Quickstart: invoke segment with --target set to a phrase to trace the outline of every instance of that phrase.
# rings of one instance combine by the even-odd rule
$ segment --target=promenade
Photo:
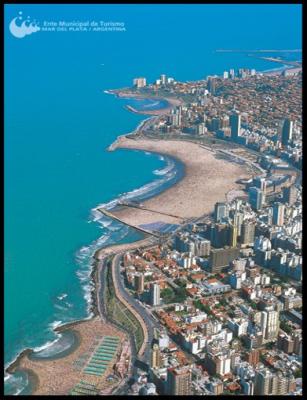
[[[148,363],[150,359],[151,344],[153,339],[153,328],[159,328],[159,324],[151,315],[148,310],[138,303],[135,298],[129,294],[125,287],[123,276],[121,274],[120,269],[121,271],[120,263],[126,251],[132,251],[138,249],[147,249],[157,245],[158,241],[155,237],[150,237],[143,240],[128,244],[117,246],[112,246],[108,248],[100,250],[99,254],[94,255],[98,261],[99,259],[98,268],[97,296],[98,304],[98,308],[103,318],[106,310],[105,309],[103,292],[102,288],[106,286],[105,277],[106,262],[107,258],[111,262],[112,280],[114,287],[116,298],[130,311],[140,324],[144,334],[144,340],[136,356],[143,361]]]

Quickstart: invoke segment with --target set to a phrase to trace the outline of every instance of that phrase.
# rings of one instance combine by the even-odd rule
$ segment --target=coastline
[[[91,270],[89,283],[90,287],[91,305],[89,309],[89,315],[83,318],[65,323],[53,329],[54,332],[59,334],[65,331],[73,331],[75,326],[89,322],[99,316],[104,323],[111,327],[115,326],[103,316],[101,314],[98,308],[97,298],[99,287],[99,279],[98,275],[99,269],[99,264],[104,256],[114,251],[132,248],[138,243],[142,244],[146,242],[146,239],[142,239],[135,242],[126,243],[117,245],[115,244],[111,244],[98,249],[93,253],[92,258]],[[25,368],[21,366],[23,360],[28,359],[29,361],[29,356],[36,352],[31,348],[26,348],[20,352],[12,362],[8,364],[8,366],[4,368],[5,373],[12,374],[16,372],[25,372],[28,377],[28,384],[31,383],[31,393],[35,392],[39,386],[39,379],[36,373],[29,368]],[[141,121],[134,131],[129,134],[118,136],[115,142],[122,136],[133,135],[141,130],[147,122],[157,118],[157,115],[163,114],[167,111],[172,108],[172,105],[167,106],[169,107],[153,111],[157,113]],[[75,349],[72,348],[67,350],[67,353],[73,353]],[[165,99],[169,104],[179,104],[178,102],[172,103]],[[139,114],[143,114],[141,110]],[[115,329],[119,329],[116,326]]]
[[[27,391],[32,394],[33,393],[34,393],[38,390],[40,382],[39,379],[38,375],[31,369],[28,369],[24,368],[23,371],[24,372],[27,374],[28,380],[28,384],[26,390]],[[23,391],[25,390],[24,388]]]
[[[153,110],[138,110],[133,107],[129,106],[125,106],[125,108],[134,113],[142,115],[149,115],[156,116],[163,115],[169,112],[173,108],[180,105],[184,104],[183,100],[179,98],[175,97],[166,96],[162,98],[161,96],[156,96],[152,94],[135,93],[135,92],[123,89],[116,90],[110,90],[104,93],[113,94],[118,98],[131,99],[140,99],[138,100],[147,99],[159,101],[166,101],[167,103],[166,107],[161,108]]]
[[[277,67],[270,69],[258,72],[258,74],[269,75],[279,75],[284,71],[288,71],[289,73],[293,73],[301,71],[303,69],[300,67],[295,67],[284,64],[283,66]]]
[[[32,395],[47,395],[58,394],[67,395],[72,388],[79,382],[83,375],[82,368],[77,367],[77,363],[87,354],[87,358],[96,340],[100,340],[106,335],[110,335],[120,337],[120,344],[125,340],[127,335],[112,325],[103,323],[99,316],[88,320],[78,321],[74,323],[67,324],[67,326],[61,326],[61,331],[65,330],[73,333],[77,339],[74,344],[59,355],[53,355],[42,357],[31,357],[33,351],[29,349],[21,354],[16,362],[10,369],[10,373],[18,372],[21,373],[26,373],[28,377],[28,381],[26,386],[24,386],[23,391],[30,391]],[[98,385],[103,385],[107,374],[111,372],[113,363],[107,366],[106,373],[103,378],[96,379],[95,383]]]
[[[185,173],[183,178],[170,187],[153,198],[144,201],[142,209],[138,209],[121,206],[119,210],[114,209],[113,214],[128,224],[141,225],[151,224],[160,221],[169,224],[177,224],[212,212],[214,204],[218,201],[223,201],[227,192],[234,189],[240,189],[243,187],[236,183],[237,179],[249,176],[249,172],[245,171],[245,166],[239,166],[227,160],[218,159],[218,153],[215,153],[197,144],[186,141],[184,148],[181,141],[171,140],[139,139],[132,141],[122,137],[116,143],[115,148],[135,149],[153,152],[179,159],[185,166]],[[228,171],[225,176],[225,169]],[[213,190],[208,191],[208,187]]]
[[[98,278],[99,263],[103,257],[110,252],[117,251],[134,247],[139,241],[140,245],[144,239],[135,242],[117,245],[110,245],[96,250],[92,257],[93,262],[91,266],[90,282],[91,288],[91,300],[90,315],[85,318],[78,320],[62,324],[61,326],[54,328],[55,332],[60,333],[64,331],[71,330],[76,326],[80,324],[88,323],[99,316],[106,323],[98,308],[97,299],[99,288],[99,276]],[[161,140],[151,140],[142,146],[140,140],[130,140],[126,138],[140,131],[146,122],[156,117],[153,116],[142,121],[134,131],[127,135],[121,135],[116,139],[114,148],[121,148],[148,151],[161,155],[166,155],[178,160],[186,166],[185,161],[181,158],[177,151],[162,149],[157,145],[161,144]],[[35,351],[31,349],[24,349],[13,362],[4,370],[9,373],[13,373],[18,370],[27,372],[30,380],[31,374],[36,378],[33,393],[39,385],[39,380],[36,374],[30,368],[20,368],[22,360],[26,358]],[[152,207],[156,206],[160,207],[164,200],[165,196],[169,196],[180,184],[183,181],[188,178],[185,173],[181,179],[170,187],[149,198],[145,203]],[[142,216],[135,214],[137,211],[125,210],[114,211],[122,218],[123,213],[128,221],[135,219],[146,223],[150,223],[157,219],[155,214],[148,212],[144,220],[144,211],[142,211]],[[178,219],[168,217],[166,223],[178,223]],[[157,115],[165,114],[172,107],[168,107],[161,110],[159,114],[152,114]],[[141,114],[148,114],[148,112],[137,111]],[[207,205],[207,209],[212,209],[211,205]],[[190,216],[183,216],[182,221]],[[107,325],[113,326],[109,321]],[[199,145],[191,144],[194,147]],[[179,100],[180,104],[183,102]],[[125,142],[128,140],[130,143]]]
[[[159,97],[143,97],[140,96],[137,98],[142,99],[154,99],[158,101],[159,101],[163,100],[167,102],[167,106],[165,107],[154,110],[139,110],[129,105],[127,105],[123,108],[125,108],[129,111],[137,114],[148,115],[158,116],[159,115],[163,115],[168,112],[175,107],[180,105],[184,103],[180,99],[170,98],[169,97],[162,99]]]

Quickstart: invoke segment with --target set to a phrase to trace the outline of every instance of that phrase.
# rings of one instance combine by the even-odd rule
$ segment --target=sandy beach
[[[136,242],[128,243],[117,245],[108,246],[108,247],[100,249],[96,251],[93,257],[97,260],[101,260],[105,257],[110,256],[108,255],[113,255],[122,251],[128,251],[137,247],[140,247],[148,244],[146,239],[143,239]]]
[[[151,211],[127,207],[124,206],[119,210],[111,212],[128,224],[137,226],[157,222],[173,223],[177,224],[187,219],[200,216],[213,211],[214,205],[217,201],[225,201],[226,192],[236,189],[240,189],[243,187],[235,183],[237,179],[250,176],[245,167],[223,159],[219,159],[218,154],[204,148],[195,143],[189,142],[166,140],[155,140],[143,139],[133,140],[121,137],[114,148],[138,149],[155,152],[171,156],[176,158],[185,164],[185,175],[183,179],[176,184],[159,195],[153,198],[143,202],[145,208]],[[178,218],[172,217],[164,214],[170,214],[180,217]]]
[[[162,115],[168,113],[169,111],[177,106],[184,104],[183,100],[179,99],[180,98],[168,97],[163,97],[163,99],[160,96],[148,95],[143,94],[134,92],[124,91],[112,91],[112,90],[108,92],[116,95],[117,97],[122,98],[132,98],[143,99],[160,100],[165,100],[168,102],[168,106],[164,108],[160,108],[155,110],[137,110],[130,106],[126,108],[130,111],[138,114],[149,115]]]
[[[117,336],[123,341],[125,336],[122,332],[110,325],[102,322],[99,317],[72,324],[68,324],[61,330],[71,329],[78,338],[78,346],[75,346],[70,353],[61,358],[40,360],[28,358],[28,353],[21,356],[11,372],[14,370],[21,370],[30,372],[33,388],[32,394],[37,395],[67,395],[69,391],[75,385],[82,379],[92,383],[102,390],[106,384],[105,378],[112,372],[112,362],[104,374],[104,378],[96,377],[92,375],[85,375],[80,368],[78,368],[76,362],[84,357],[88,354],[92,354],[94,342],[106,335]]]
[[[179,182],[155,197],[143,202],[144,209],[132,208],[123,205],[118,209],[112,210],[113,214],[129,225],[140,226],[157,222],[176,224],[182,223],[188,219],[198,217],[212,212],[215,203],[226,199],[227,193],[242,189],[242,186],[235,183],[239,178],[245,178],[251,176],[245,166],[236,164],[224,159],[220,158],[218,154],[195,143],[177,140],[130,139],[121,135],[112,146],[113,151],[117,148],[135,149],[153,152],[170,156],[177,159],[183,163],[185,168],[184,177]],[[26,352],[19,357],[18,361],[11,366],[10,372],[21,370],[30,372],[30,376],[32,384],[32,394],[40,394],[44,395],[61,394],[65,395],[82,379],[89,380],[101,390],[105,389],[103,379],[98,381],[95,377],[84,376],[81,370],[74,367],[75,362],[84,355],[92,352],[93,344],[97,338],[106,335],[117,335],[123,340],[125,335],[116,328],[105,322],[101,321],[96,305],[97,287],[97,264],[92,272],[92,278],[95,282],[95,289],[92,296],[93,309],[95,317],[91,319],[69,324],[57,329],[58,331],[71,330],[77,338],[77,344],[59,358],[40,360],[33,358]],[[132,249],[139,245],[148,245],[147,240],[143,239],[135,243],[117,245],[98,250],[93,257],[96,263],[105,257],[120,251]],[[143,113],[155,115],[164,114],[170,109],[182,103],[180,99],[166,98],[170,107]],[[111,368],[105,375],[111,374]],[[125,91],[124,96],[130,96]]]
[[[219,158],[217,154],[197,144],[185,141],[159,140],[142,139],[132,140],[122,136],[117,141],[114,148],[138,149],[168,155],[181,161],[185,166],[185,174],[182,180],[157,196],[143,202],[144,207],[152,211],[121,206],[121,210],[111,212],[127,223],[135,226],[161,222],[178,224],[190,218],[212,212],[215,202],[225,200],[225,196],[228,192],[240,189],[240,185],[235,183],[236,179],[249,176],[245,167]],[[81,380],[89,381],[102,391],[108,387],[106,380],[83,375],[82,371],[74,366],[77,360],[93,351],[93,344],[97,338],[106,335],[118,335],[123,341],[125,334],[109,324],[102,321],[100,315],[91,319],[68,324],[55,330],[60,331],[71,330],[78,338],[77,344],[61,358],[47,359],[42,360],[34,359],[26,352],[19,357],[18,361],[11,366],[10,373],[19,370],[30,372],[32,387],[32,394],[39,395],[66,394]],[[136,245],[140,246],[148,244],[145,238],[135,243],[115,245],[97,251],[94,256],[96,262],[107,256],[123,250],[133,249]],[[93,275],[96,289],[92,298],[96,298],[97,282]],[[111,369],[105,372],[105,376],[112,372]],[[177,217],[166,215],[168,214],[176,215]]]

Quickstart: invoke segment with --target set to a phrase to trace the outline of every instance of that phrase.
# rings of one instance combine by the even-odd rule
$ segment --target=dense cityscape
[[[150,198],[120,197],[116,202],[96,207],[94,215],[108,225],[113,221],[142,235],[142,239],[99,247],[93,254],[91,304],[92,315],[88,319],[65,324],[58,328],[60,335],[57,346],[64,345],[54,357],[44,350],[24,352],[7,369],[8,374],[26,370],[29,374],[33,394],[108,395],[302,395],[302,98],[302,70],[297,65],[263,73],[247,69],[225,71],[221,76],[209,76],[199,81],[179,82],[164,74],[151,85],[142,77],[134,79],[131,87],[106,92],[145,103],[144,108],[129,104],[124,107],[131,112],[148,115],[132,133],[120,136],[108,147],[109,152],[120,148],[137,149],[176,157],[158,175],[165,174],[178,158],[186,170],[178,183]],[[67,340],[71,340],[70,350],[66,350]]]
[[[302,358],[302,254],[302,192],[301,181],[302,153],[301,70],[297,68],[278,73],[264,74],[245,69],[225,71],[222,77],[214,76],[195,82],[180,83],[163,75],[153,84],[146,85],[146,78],[137,78],[133,81],[134,89],[128,89],[146,95],[175,96],[184,100],[185,104],[176,107],[167,115],[160,116],[148,122],[138,136],[192,139],[212,149],[217,148],[234,162],[248,163],[254,172],[253,178],[241,182],[244,194],[216,203],[212,213],[185,224],[158,244],[147,249],[126,252],[123,257],[121,273],[127,289],[154,322],[153,337],[147,371],[138,370],[129,392],[134,394],[207,395],[231,394],[268,395],[301,394]]]
[[[257,396],[303,396],[303,203],[302,4],[256,4],[236,4],[73,4],[4,4],[5,71],[4,244],[4,396]]]

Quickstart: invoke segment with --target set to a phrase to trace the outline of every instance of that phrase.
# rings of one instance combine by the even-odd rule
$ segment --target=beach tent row
[[[99,392],[95,385],[92,384],[88,382],[84,381],[81,380],[70,392],[70,395],[97,395]]]
[[[87,374],[99,376],[102,376],[106,370],[109,364],[116,354],[120,339],[117,337],[105,336],[102,341],[102,342],[97,348],[95,352],[87,365],[83,371]]]

